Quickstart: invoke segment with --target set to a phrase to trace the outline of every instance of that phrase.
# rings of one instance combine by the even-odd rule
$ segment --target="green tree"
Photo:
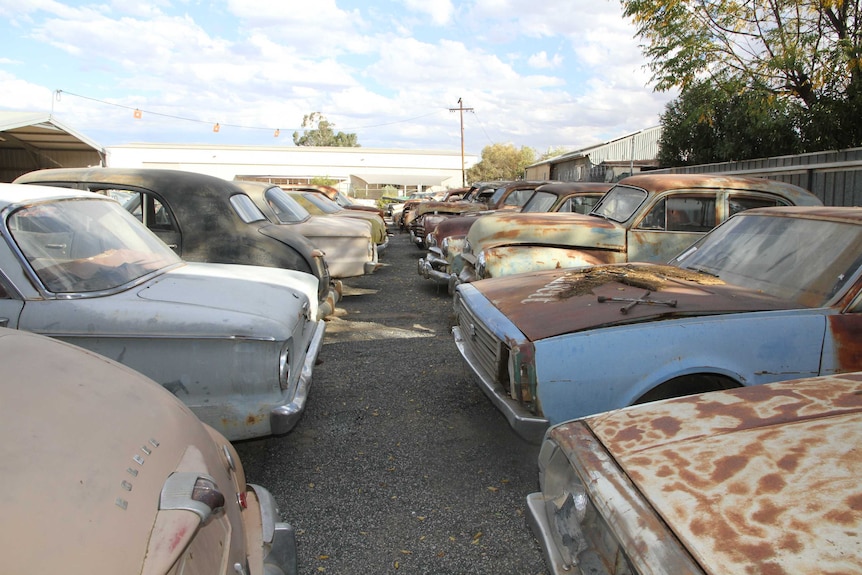
[[[523,178],[524,172],[527,166],[535,162],[536,153],[531,147],[522,147],[518,150],[513,144],[492,144],[483,148],[480,161],[468,170],[466,174],[468,182],[499,180],[515,180]]]
[[[793,114],[808,149],[862,145],[858,119],[862,110],[862,17],[859,2],[847,0],[725,0],[621,0],[624,14],[634,20],[638,37],[645,41],[644,52],[649,59],[655,85],[659,91],[678,87],[683,94],[696,83],[708,81],[731,93],[740,86],[769,93],[777,98],[771,102],[791,101],[787,111]]]
[[[547,151],[539,156],[536,161],[541,161],[556,157],[564,154],[569,151],[566,147],[558,146],[553,148],[549,147]]]
[[[334,124],[330,123],[320,112],[314,112],[303,117],[302,127],[304,131],[303,134],[297,131],[293,133],[293,139],[296,146],[346,147],[360,147],[355,133],[334,132]]]
[[[788,100],[777,97],[766,89],[747,89],[741,85],[736,91],[727,91],[728,86],[719,86],[707,80],[690,84],[678,98],[668,104],[661,118],[662,132],[659,144],[658,160],[664,166],[692,165],[798,153],[803,150],[803,141],[795,119],[799,114],[798,107]]]

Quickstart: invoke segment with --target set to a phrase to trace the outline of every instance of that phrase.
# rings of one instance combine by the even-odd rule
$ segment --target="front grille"
[[[465,347],[470,351],[486,374],[508,391],[509,384],[508,369],[508,349],[464,304],[463,300],[459,300],[459,306],[458,321]]]

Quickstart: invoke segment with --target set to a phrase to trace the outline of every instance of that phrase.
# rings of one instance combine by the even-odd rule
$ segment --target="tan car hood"
[[[631,263],[566,270],[542,271],[482,280],[471,284],[505,315],[532,341],[593,328],[659,319],[675,315],[697,315],[797,308],[797,304],[725,284],[716,278],[665,265]],[[631,299],[643,301],[622,311],[631,304]]]
[[[662,402],[587,418],[588,425],[702,566],[713,566],[712,573],[845,573],[858,569],[859,534],[862,529],[862,452],[862,373],[758,386]]]
[[[81,571],[88,564],[94,573],[139,573],[158,506],[161,488],[169,474],[175,469],[189,443],[213,444],[200,423],[188,408],[151,380],[125,367],[65,343],[12,330],[0,331],[0,355],[18,358],[16,362],[5,362],[0,370],[3,401],[1,421],[5,439],[0,448],[0,470],[4,486],[4,518],[2,530],[4,573],[61,573]]]

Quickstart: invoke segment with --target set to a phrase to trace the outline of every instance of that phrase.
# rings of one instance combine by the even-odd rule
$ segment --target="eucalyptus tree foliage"
[[[320,112],[314,112],[303,117],[302,127],[304,131],[303,133],[298,132],[293,132],[293,139],[296,146],[346,147],[359,147],[356,133],[335,132],[333,123],[329,122]]]
[[[523,178],[526,167],[534,162],[536,157],[535,150],[529,147],[523,146],[519,149],[512,144],[495,143],[484,147],[481,153],[481,160],[467,171],[466,175],[469,182],[501,180],[517,180]]]
[[[656,89],[664,91],[674,87],[684,90],[693,83],[700,80],[741,82],[746,85],[763,86],[773,93],[798,99],[806,108],[814,108],[821,99],[840,100],[848,90],[857,91],[862,81],[862,35],[860,17],[860,0],[621,0],[624,14],[633,19],[646,56],[652,61],[650,65]]]

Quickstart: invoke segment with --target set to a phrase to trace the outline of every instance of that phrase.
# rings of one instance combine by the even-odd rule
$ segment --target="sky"
[[[600,144],[659,124],[659,116],[675,94],[654,92],[633,24],[623,17],[619,0],[307,0],[105,0],[101,2],[42,0],[0,0],[0,110],[44,112],[100,146],[145,143],[293,146],[293,132],[301,130],[304,116],[318,111],[339,131],[355,134],[362,147],[456,151],[463,145],[466,153],[479,155],[484,147],[496,143],[533,148],[540,155],[550,150],[570,150]]]

